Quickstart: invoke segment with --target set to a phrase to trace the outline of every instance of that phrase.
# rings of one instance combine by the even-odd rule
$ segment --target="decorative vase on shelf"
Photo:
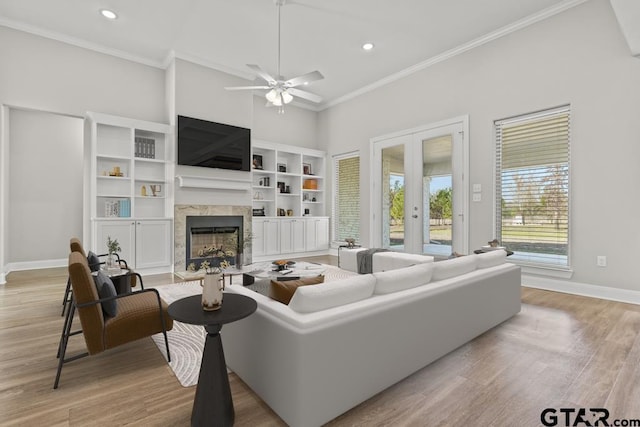
[[[214,311],[220,309],[222,304],[223,298],[224,283],[221,278],[221,273],[218,271],[214,272],[207,272],[204,277],[203,281],[202,304],[203,310],[208,311]]]

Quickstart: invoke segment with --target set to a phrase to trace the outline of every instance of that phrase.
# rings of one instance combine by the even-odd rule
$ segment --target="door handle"
[[[418,218],[418,216],[419,215],[415,214],[411,216],[414,218]]]

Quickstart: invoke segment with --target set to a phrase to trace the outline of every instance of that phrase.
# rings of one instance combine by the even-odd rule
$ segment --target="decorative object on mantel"
[[[278,10],[278,37],[277,68],[276,79],[257,65],[247,64],[255,73],[267,83],[267,85],[257,86],[225,87],[226,90],[258,90],[262,89],[267,90],[266,97],[268,107],[274,106],[278,107],[278,114],[284,114],[284,105],[292,101],[294,96],[316,103],[323,102],[321,97],[305,90],[298,89],[295,87],[309,84],[311,82],[323,79],[325,77],[318,71],[314,71],[288,80],[284,80],[280,71],[280,47],[281,27],[280,23],[281,19],[281,6],[285,5],[285,0],[275,0]]]
[[[141,196],[145,197],[147,196],[147,192],[146,187],[145,185],[142,185],[141,190]]]

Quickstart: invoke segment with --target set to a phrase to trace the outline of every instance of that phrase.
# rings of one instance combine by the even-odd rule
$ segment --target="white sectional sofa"
[[[332,282],[298,288],[288,306],[238,285],[228,287],[226,291],[248,295],[258,301],[258,309],[251,317],[224,326],[221,334],[228,366],[290,426],[310,427],[322,425],[516,314],[520,311],[520,268],[505,262],[504,250],[432,263],[420,264],[389,271],[360,275]]]

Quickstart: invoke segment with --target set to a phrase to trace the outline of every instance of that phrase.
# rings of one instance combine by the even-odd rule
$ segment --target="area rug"
[[[169,365],[180,383],[183,387],[189,387],[197,384],[206,333],[204,327],[197,325],[190,325],[174,321],[172,330],[167,332],[171,357]],[[168,304],[182,298],[203,293],[199,280],[186,282],[155,286],[163,300]],[[324,272],[326,282],[338,280],[358,274],[327,265],[322,266],[327,268]],[[163,334],[155,334],[152,338],[159,350],[166,359],[166,351]]]

